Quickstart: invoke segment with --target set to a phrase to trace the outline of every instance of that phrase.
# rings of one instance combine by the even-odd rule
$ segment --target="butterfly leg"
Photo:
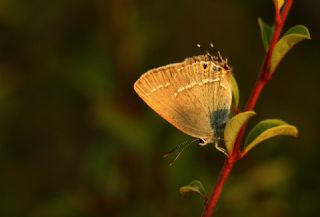
[[[229,156],[225,149],[219,146],[219,141],[217,141],[221,139],[221,140],[223,139],[219,138],[215,140],[214,144],[216,149],[221,152],[227,156]]]

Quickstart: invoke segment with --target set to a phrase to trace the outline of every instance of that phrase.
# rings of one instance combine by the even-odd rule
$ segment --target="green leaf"
[[[245,111],[247,112],[240,113],[234,116],[227,122],[224,133],[225,145],[228,153],[231,154],[235,142],[239,132],[241,128],[248,120],[248,119],[254,115],[255,115],[255,112],[253,111]]]
[[[261,36],[264,47],[266,51],[268,50],[270,43],[271,42],[274,29],[273,26],[271,26],[267,24],[260,18],[258,18],[258,22],[260,29]]]
[[[231,80],[230,78],[232,92],[233,96],[233,99],[235,107],[238,108],[240,97],[240,95],[238,85],[236,80],[234,76],[233,75],[232,73],[231,76]]]
[[[310,34],[308,30],[305,26],[301,25],[296,25],[288,30],[284,35],[276,44],[274,48],[271,60],[271,64],[270,69],[271,73],[273,73],[280,62],[283,58],[294,45],[303,40],[307,39],[311,39]]]
[[[298,132],[297,128],[295,126],[287,124],[287,123],[281,120],[277,119],[268,119],[258,123],[255,127],[251,130],[246,138],[245,145],[246,146],[243,152],[243,156],[244,155],[254,147],[258,144],[270,138],[272,138],[276,136],[284,135],[297,136]]]
[[[187,185],[179,188],[181,189],[179,190],[182,195],[182,196],[186,196],[192,194],[197,194],[201,196],[205,199],[207,198],[207,194],[205,189],[202,183],[198,180],[195,180],[193,181]]]
[[[309,40],[310,38],[310,34],[308,28],[303,25],[297,25],[295,26],[294,26],[285,32],[284,36],[292,34],[295,34],[304,35],[308,37]]]
[[[273,0],[276,10],[280,10],[281,9],[285,2],[285,0]]]

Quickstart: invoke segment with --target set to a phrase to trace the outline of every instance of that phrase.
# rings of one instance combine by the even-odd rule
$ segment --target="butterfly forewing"
[[[229,109],[231,104],[231,89],[228,81],[229,77],[226,71],[215,72],[211,70],[215,65],[213,61],[203,60],[198,57],[188,59],[181,63],[172,64],[151,70],[141,76],[135,84],[134,89],[138,94],[149,106],[170,123],[185,133],[194,137],[206,139],[214,137],[214,132],[211,121],[212,113],[218,109],[225,108]]]

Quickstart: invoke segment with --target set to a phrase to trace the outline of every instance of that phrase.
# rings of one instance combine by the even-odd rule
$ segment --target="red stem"
[[[292,6],[293,0],[287,0],[279,16],[279,10],[276,10],[275,18],[274,23],[274,30],[273,37],[268,50],[264,58],[261,70],[255,84],[244,111],[252,110],[254,108],[262,90],[266,83],[271,79],[273,72],[270,71],[270,65],[273,51],[275,46],[278,41],[285,22],[288,14]],[[246,131],[246,125],[244,125],[240,131],[237,137],[234,147],[233,151],[229,157],[226,160],[222,169],[218,180],[215,186],[212,194],[209,200],[207,201],[202,217],[209,217],[211,216],[221,193],[225,183],[228,178],[231,171],[235,162],[243,156],[241,152],[241,143]]]
[[[225,162],[220,174],[219,179],[218,179],[213,192],[211,196],[209,201],[207,201],[206,209],[204,209],[204,211],[202,215],[204,217],[208,217],[212,216],[213,211],[216,204],[218,200],[223,188],[226,181],[231,171],[234,164],[234,162],[232,162],[231,158],[226,158]]]

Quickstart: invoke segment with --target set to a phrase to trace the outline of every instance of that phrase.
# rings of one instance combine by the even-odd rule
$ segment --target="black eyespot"
[[[203,69],[206,69],[207,68],[207,64],[203,64]]]

